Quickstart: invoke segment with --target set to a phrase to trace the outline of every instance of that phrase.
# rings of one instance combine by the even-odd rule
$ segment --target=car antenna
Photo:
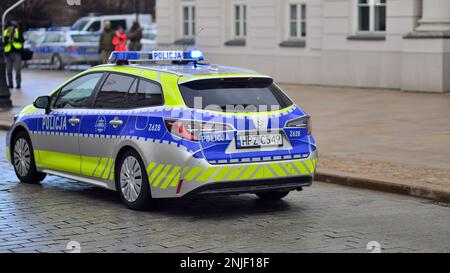
[[[205,27],[200,27],[199,32],[198,30],[194,36],[194,44],[196,45],[197,41],[197,37],[203,32],[204,28]],[[198,61],[195,61],[194,63],[194,67],[197,68]],[[194,47],[196,48],[196,46]]]

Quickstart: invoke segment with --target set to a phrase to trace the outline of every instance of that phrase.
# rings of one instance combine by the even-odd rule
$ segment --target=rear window
[[[94,35],[71,35],[72,39],[75,43],[97,43],[99,41],[99,37]]]
[[[213,79],[193,81],[180,85],[180,91],[186,105],[191,108],[200,109],[205,109],[232,112],[254,112],[276,110],[285,108],[292,105],[292,101],[275,85],[272,79],[266,78],[224,78],[220,79]]]

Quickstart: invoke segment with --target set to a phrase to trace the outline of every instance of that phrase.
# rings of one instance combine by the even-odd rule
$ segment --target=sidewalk
[[[312,116],[313,130],[319,146],[319,154],[318,179],[335,183],[394,192],[430,198],[436,200],[450,202],[450,94],[437,94],[409,93],[391,90],[379,90],[290,85],[281,85],[291,98]],[[12,99],[15,107],[7,112],[0,112],[0,124],[10,124],[13,114],[19,111],[21,107],[32,102],[35,97],[47,94],[75,73],[32,70],[24,70],[24,82],[22,90],[12,90]]]
[[[377,189],[423,197],[450,202],[450,94],[438,94],[410,93],[390,90],[359,89],[285,85],[283,87],[294,100],[312,116],[313,131],[319,146],[319,154],[318,179],[341,184]]]
[[[41,70],[29,70],[25,69],[22,73],[23,82],[21,90],[11,89],[11,99],[13,103],[13,107],[7,111],[0,111],[0,129],[3,129],[11,124],[14,115],[20,111],[22,107],[31,104],[37,96],[47,95],[72,76],[76,74],[76,72]]]

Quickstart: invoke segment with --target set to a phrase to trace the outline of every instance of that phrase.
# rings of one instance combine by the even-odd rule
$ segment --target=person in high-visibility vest
[[[4,39],[4,52],[6,57],[7,65],[7,71],[8,87],[13,89],[13,68],[15,71],[15,77],[17,90],[21,88],[21,64],[22,58],[21,56],[23,48],[24,40],[23,35],[17,27],[10,23],[8,23],[6,28],[3,33]]]

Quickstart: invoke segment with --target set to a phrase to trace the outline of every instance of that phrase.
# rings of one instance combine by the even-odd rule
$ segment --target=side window
[[[95,107],[102,109],[123,109],[126,101],[128,92],[131,88],[135,79],[134,77],[111,73],[113,74],[110,74],[101,88],[96,100]]]
[[[59,35],[58,42],[64,43],[68,40],[66,40],[66,36],[64,35]]]
[[[60,34],[54,33],[48,33],[44,41],[46,43],[55,43],[60,42]]]
[[[138,89],[136,95],[136,106],[139,107],[144,107],[162,105],[163,103],[163,99],[162,90],[159,84],[149,81],[141,79],[139,82]]]
[[[91,101],[91,97],[93,92],[99,81],[103,75],[103,73],[93,73],[81,77],[71,82],[62,88],[54,104],[54,108],[59,109],[81,108],[85,108],[89,107]]]
[[[40,34],[42,35],[38,35],[36,39],[35,37],[35,44],[37,45],[41,44],[45,41],[46,37],[46,35],[44,34]]]
[[[100,31],[100,27],[101,27],[100,21],[95,21],[88,27],[87,31],[94,32]]]
[[[113,30],[116,30],[118,26],[122,26],[125,30],[128,30],[126,22],[126,20],[111,20],[111,26]]]
[[[136,79],[130,89],[126,100],[123,106],[124,109],[127,109],[136,108],[136,104],[135,101],[137,88],[139,80]]]

